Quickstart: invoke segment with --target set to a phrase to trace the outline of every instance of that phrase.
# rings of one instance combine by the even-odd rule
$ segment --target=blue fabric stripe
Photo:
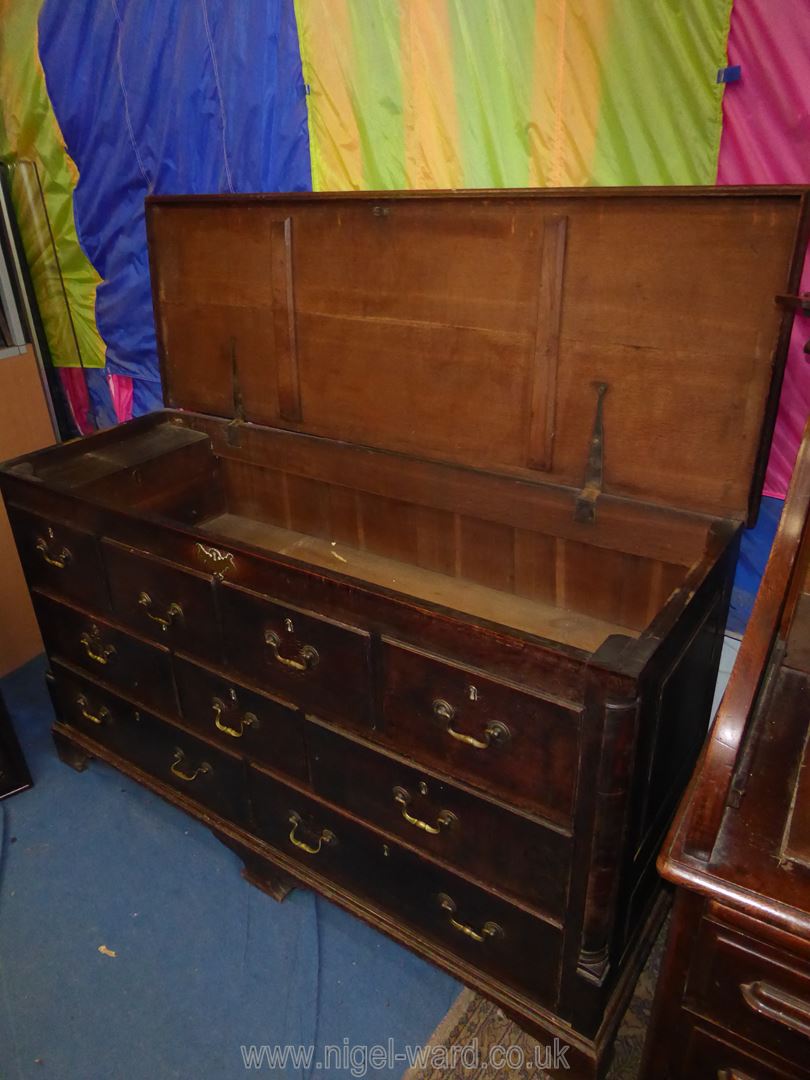
[[[107,347],[107,371],[145,381],[134,392],[134,414],[160,406],[160,393],[142,202],[148,193],[190,193],[309,190],[311,183],[306,105],[293,0],[140,0],[46,0],[39,19],[40,54],[52,103],[68,147],[81,175],[74,202],[78,238],[103,280],[97,295],[96,318]]]

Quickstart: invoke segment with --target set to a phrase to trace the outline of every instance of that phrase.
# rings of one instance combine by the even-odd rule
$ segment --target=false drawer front
[[[789,1062],[775,1057],[744,1041],[738,1042],[726,1032],[707,1024],[696,1023],[689,1031],[685,1040],[683,1060],[679,1068],[668,1071],[665,1075],[690,1080],[807,1080],[810,1074],[805,1058],[795,1062]]]
[[[216,663],[222,654],[211,577],[179,567],[154,556],[128,548],[113,541],[102,540],[102,549],[108,577],[113,611],[118,619],[137,632],[171,648],[193,653]]]
[[[368,725],[369,636],[366,632],[292,607],[225,583],[221,595],[226,660],[229,667],[243,674],[247,680],[308,709],[352,726]]]
[[[62,659],[123,692],[158,712],[175,713],[176,707],[170,657],[167,650],[123,632],[98,618],[78,611],[41,594],[31,593],[47,652],[51,658]]]
[[[9,516],[20,558],[29,586],[44,588],[53,594],[77,601],[91,610],[105,612],[110,607],[97,538],[90,533],[55,520],[46,519],[14,506],[8,506]]]
[[[577,780],[580,712],[576,709],[500,682],[469,669],[437,659],[411,647],[384,640],[384,668],[383,739],[406,756],[505,795],[510,801],[534,808],[562,825],[570,824]]]
[[[307,780],[307,764],[303,730],[303,719],[297,710],[203,668],[183,658],[175,657],[174,666],[182,714],[186,723],[219,742],[229,749],[255,759],[272,768],[303,780]]]
[[[136,707],[89,680],[53,663],[51,690],[57,714],[62,722],[76,729],[161,782],[181,792],[190,799],[236,823],[245,824],[247,816],[244,769],[241,761]]]
[[[552,1006],[556,998],[561,948],[561,933],[555,927],[396,846],[337,811],[304,796],[256,770],[249,769],[250,799],[258,835],[279,851],[356,896],[367,899],[384,910],[392,918],[503,981],[532,995],[539,1001]]]
[[[703,920],[695,953],[697,959],[687,984],[687,1001],[689,1007],[767,1049],[791,1059],[810,1061],[810,966],[797,957],[709,920]]]
[[[382,829],[395,834],[503,892],[510,893],[554,917],[563,915],[568,887],[571,839],[558,831],[508,811],[426,773],[311,722],[307,733],[314,791]]]

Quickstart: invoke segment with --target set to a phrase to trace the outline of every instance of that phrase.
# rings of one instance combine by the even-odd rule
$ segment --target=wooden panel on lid
[[[803,201],[800,189],[591,190],[560,192],[495,192],[161,198],[149,200],[148,213],[155,303],[167,404],[348,442],[581,488],[594,424],[598,384],[604,383],[604,491],[720,515],[745,516],[772,407],[771,387],[784,359],[786,312],[775,303],[776,294],[795,291]]]

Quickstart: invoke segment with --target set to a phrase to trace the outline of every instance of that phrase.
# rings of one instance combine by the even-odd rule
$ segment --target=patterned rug
[[[413,1066],[404,1075],[403,1080],[458,1080],[465,1077],[488,1080],[497,1076],[498,1080],[538,1080],[544,1073],[536,1068],[536,1042],[505,1016],[498,1007],[468,989],[464,989],[429,1040],[426,1064]],[[606,1080],[637,1080],[642,1052],[669,923],[667,919],[658,936],[640,976],[617,1036],[612,1064]],[[507,1059],[495,1065],[481,1065],[489,1060],[492,1047],[507,1049]],[[453,1058],[453,1048],[475,1048],[474,1058]],[[552,1075],[564,1077],[564,1070],[558,1069]]]

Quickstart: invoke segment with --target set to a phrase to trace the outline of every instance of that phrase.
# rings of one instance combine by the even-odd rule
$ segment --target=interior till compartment
[[[655,618],[704,552],[710,518],[616,500],[597,503],[596,522],[578,526],[572,515],[575,492],[323,440],[187,414],[134,433],[119,429],[121,438],[99,450],[76,448],[34,466],[41,479],[81,492],[108,505],[192,526],[216,538],[240,542],[589,652],[615,632],[637,637]]]

